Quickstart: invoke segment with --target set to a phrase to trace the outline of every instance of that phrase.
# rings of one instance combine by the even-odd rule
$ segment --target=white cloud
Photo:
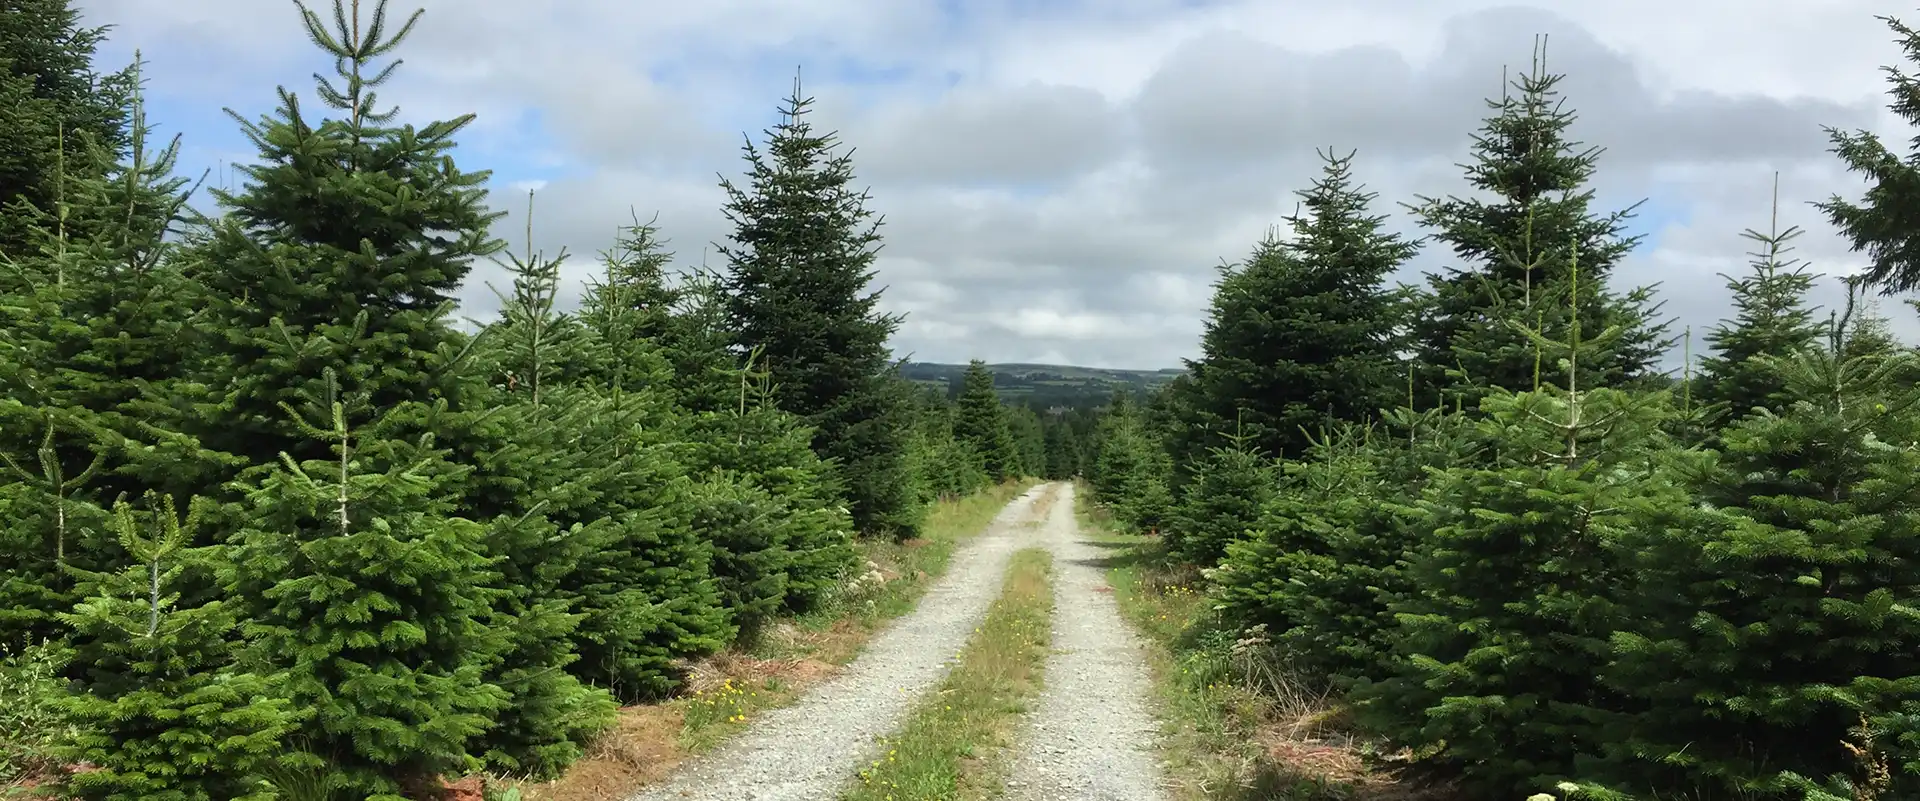
[[[1821,125],[1866,126],[1908,139],[1883,109],[1881,65],[1898,59],[1875,0],[1623,0],[1600,3],[1379,0],[1310,4],[1239,0],[1123,0],[1038,4],[998,0],[715,0],[711,2],[422,0],[428,12],[386,97],[414,119],[481,113],[462,140],[462,166],[500,169],[501,236],[521,247],[525,187],[537,184],[535,247],[581,254],[578,278],[634,210],[658,221],[687,266],[726,235],[716,174],[739,175],[741,134],[768,125],[797,64],[803,63],[818,125],[839,130],[887,223],[879,270],[888,309],[909,314],[896,346],[923,359],[1066,360],[1089,365],[1164,366],[1192,354],[1217,263],[1241,259],[1319,169],[1315,148],[1359,149],[1356,171],[1400,230],[1416,233],[1397,201],[1464,191],[1460,168],[1488,95],[1498,92],[1503,67],[1525,68],[1536,33],[1550,33],[1549,66],[1569,74],[1562,88],[1580,117],[1575,137],[1608,148],[1595,183],[1603,198],[1654,197],[1654,243],[1619,269],[1622,281],[1662,281],[1669,310],[1700,330],[1728,308],[1718,274],[1744,264],[1741,229],[1766,225],[1773,171],[1782,171],[1783,220],[1808,228],[1799,251],[1819,269],[1846,272],[1860,265],[1806,202],[1861,188],[1826,152]],[[176,106],[232,106],[249,116],[268,110],[275,82],[309,94],[307,73],[332,67],[305,42],[291,5],[250,0],[98,0],[84,4],[90,21],[117,23],[111,52],[145,51],[154,94]],[[499,270],[481,265],[465,296],[471,314],[486,314]],[[1883,305],[1904,331],[1920,331],[1904,306]],[[231,153],[231,132],[191,152]],[[1416,266],[1445,264],[1434,248]]]

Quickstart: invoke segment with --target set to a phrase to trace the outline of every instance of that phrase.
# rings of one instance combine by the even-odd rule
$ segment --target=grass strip
[[[1051,555],[1032,547],[1013,554],[1001,594],[958,655],[956,665],[895,735],[882,741],[882,755],[861,772],[857,784],[842,795],[843,801],[900,801],[977,799],[995,796],[1004,782],[1005,754],[1015,735],[1017,725],[1037,693],[1051,640],[1051,621],[1054,602],[1050,579]]]

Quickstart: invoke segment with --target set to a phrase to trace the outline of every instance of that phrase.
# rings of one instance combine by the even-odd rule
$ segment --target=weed
[[[1049,579],[1051,559],[1043,549],[1025,549],[1014,556],[1002,593],[959,655],[955,666],[926,702],[916,709],[896,736],[881,743],[884,750],[859,775],[859,783],[843,796],[844,801],[897,801],[971,799],[988,797],[998,785],[1004,761],[998,758],[1011,741],[1012,731],[1038,689],[1050,641],[1053,597]]]

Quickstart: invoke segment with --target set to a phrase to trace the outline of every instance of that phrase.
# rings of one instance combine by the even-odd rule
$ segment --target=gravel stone
[[[877,739],[898,729],[916,702],[949,671],[954,659],[1000,592],[1010,555],[1035,537],[1029,523],[1039,497],[1064,485],[1050,484],[1035,486],[1001,511],[982,535],[960,547],[946,572],[928,591],[916,608],[875,637],[841,673],[813,690],[795,704],[765,713],[750,729],[683,768],[669,780],[632,796],[628,801],[824,801],[835,797],[881,749]],[[1070,494],[1062,502],[1071,510]]]
[[[1054,557],[1053,585],[1056,602],[1052,628],[1053,650],[1045,667],[1043,692],[1028,722],[1007,784],[1010,798],[1032,801],[1162,801],[1169,798],[1157,750],[1158,726],[1150,707],[1151,677],[1137,636],[1124,620],[1108,583],[1102,560],[1113,553],[1081,537],[1074,514],[1074,487],[1062,484],[1042,531],[1042,540]]]

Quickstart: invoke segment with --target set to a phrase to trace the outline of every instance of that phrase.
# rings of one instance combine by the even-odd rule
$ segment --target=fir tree
[[[191,545],[204,506],[197,497],[181,521],[170,496],[159,495],[150,515],[139,515],[124,502],[115,508],[114,525],[123,549],[138,563],[121,572],[91,576],[92,595],[60,618],[73,627],[77,659],[82,665],[87,689],[69,698],[68,708],[84,734],[72,747],[72,759],[98,768],[72,776],[72,789],[84,798],[117,801],[215,801],[272,798],[258,786],[258,767],[281,753],[281,741],[297,726],[300,717],[265,677],[235,669],[229,637],[237,628],[236,611],[220,599],[196,606],[180,605],[179,583],[186,565],[211,555]],[[152,533],[142,533],[143,516],[153,517]]]
[[[612,520],[576,508],[595,495],[594,479],[603,471],[618,468],[617,441],[581,438],[610,415],[597,395],[573,385],[590,365],[586,329],[575,318],[554,311],[562,256],[549,260],[530,253],[507,266],[516,277],[499,321],[485,330],[479,361],[506,380],[484,414],[474,415],[462,429],[465,461],[477,467],[466,484],[465,510],[488,523],[487,553],[498,558],[493,613],[488,624],[505,638],[506,648],[486,677],[509,696],[491,731],[475,746],[494,767],[525,775],[554,777],[583,754],[586,742],[614,723],[615,704],[605,691],[588,687],[565,670],[579,659],[574,646],[581,622],[591,613],[574,608],[582,600],[573,589],[583,563],[617,544]]]
[[[1141,413],[1126,394],[1117,394],[1108,412],[1102,417],[1095,435],[1096,445],[1089,482],[1093,485],[1095,499],[1108,506],[1121,524],[1140,531],[1157,531],[1162,527],[1176,502],[1170,485],[1173,466],[1164,449],[1141,420]]]
[[[1692,497],[1636,504],[1636,522],[1616,546],[1635,569],[1621,631],[1613,636],[1616,656],[1601,674],[1629,703],[1608,732],[1604,760],[1585,773],[1621,790],[1652,796],[1684,792],[1699,798],[1799,798],[1781,771],[1823,778],[1853,771],[1852,730],[1865,719],[1895,751],[1895,769],[1880,797],[1902,797],[1915,792],[1912,712],[1920,687],[1919,626],[1897,606],[1918,591],[1910,567],[1920,556],[1920,531],[1910,514],[1920,501],[1920,390],[1895,378],[1915,357],[1848,354],[1846,315],[1834,323],[1826,345],[1759,357],[1780,377],[1779,413],[1765,407],[1723,432],[1725,453],[1673,452],[1662,466]]]
[[[1176,508],[1172,511],[1165,539],[1170,553],[1187,563],[1204,567],[1215,567],[1226,553],[1229,544],[1244,537],[1255,524],[1264,508],[1272,499],[1277,477],[1273,464],[1265,457],[1252,451],[1243,441],[1235,447],[1217,449],[1197,468],[1195,480],[1186,487]]]
[[[918,394],[915,406],[916,422],[910,442],[908,471],[920,492],[922,502],[931,502],[965,495],[990,484],[980,452],[954,435],[955,410],[941,393],[929,390]]]
[[[260,163],[239,168],[248,180],[237,192],[213,191],[227,215],[208,225],[191,251],[192,275],[207,288],[208,326],[222,337],[213,344],[191,431],[212,447],[255,464],[271,463],[285,450],[299,463],[326,453],[291,427],[279,406],[318,395],[321,371],[335,370],[342,400],[356,417],[438,397],[457,403],[464,378],[456,368],[462,342],[447,323],[455,292],[471,268],[471,260],[500,250],[487,228],[501,213],[486,209],[485,172],[462,172],[449,157],[454,137],[473,119],[472,114],[417,128],[390,123],[399,109],[379,110],[375,89],[392,77],[399,60],[374,71],[373,62],[403,43],[423,11],[390,31],[383,0],[367,22],[336,0],[332,28],[303,4],[300,9],[308,38],[336,60],[340,83],[317,77],[319,98],[346,117],[310,123],[296,95],[282,88],[277,115],[250,123],[231,113],[260,152]]]
[[[1751,274],[1737,278],[1725,277],[1735,303],[1735,317],[1716,326],[1706,337],[1712,352],[1703,360],[1699,379],[1692,389],[1694,402],[1724,405],[1717,416],[1738,420],[1762,408],[1778,414],[1785,409],[1784,378],[1778,373],[1778,361],[1761,357],[1785,357],[1816,344],[1821,329],[1805,299],[1815,279],[1797,259],[1787,259],[1788,243],[1803,233],[1798,227],[1778,228],[1776,186],[1775,218],[1768,234],[1748,229],[1743,236],[1760,244],[1760,251],[1753,254]]]
[[[1297,457],[1307,449],[1307,437],[1338,421],[1363,421],[1374,417],[1395,398],[1400,375],[1397,355],[1404,301],[1384,284],[1392,272],[1415,254],[1416,246],[1383,229],[1386,218],[1369,213],[1374,196],[1353,183],[1351,156],[1326,155],[1323,173],[1309,189],[1298,192],[1305,210],[1286,219],[1293,237],[1285,240],[1271,233],[1241,267],[1227,269],[1217,288],[1202,340],[1203,358],[1188,363],[1193,382],[1188,396],[1198,418],[1181,427],[1172,444],[1177,460],[1198,464],[1212,448],[1225,446],[1236,431],[1248,438],[1248,447],[1271,455]]]
[[[1585,387],[1617,385],[1645,377],[1665,344],[1665,324],[1652,322],[1658,307],[1647,289],[1619,296],[1606,286],[1613,267],[1638,244],[1639,238],[1622,236],[1632,209],[1600,215],[1591,212],[1594,193],[1588,186],[1601,150],[1582,147],[1567,137],[1576,115],[1562,107],[1557,88],[1564,76],[1546,72],[1544,57],[1537,51],[1532,70],[1512,83],[1513,92],[1487,104],[1494,111],[1475,138],[1473,163],[1467,166],[1469,183],[1496,199],[1424,198],[1412,210],[1466,266],[1429,278],[1428,294],[1414,325],[1416,359],[1421,365],[1422,400],[1438,389],[1469,408],[1492,387],[1521,393],[1535,389],[1535,344],[1511,325],[1514,320],[1564,342],[1575,321],[1591,336],[1609,328],[1621,329],[1606,351],[1584,361],[1578,381]],[[1577,250],[1585,289],[1577,296],[1571,293],[1570,255]]]
[[[1920,161],[1913,153],[1904,158],[1893,152],[1877,134],[1863,129],[1850,132],[1828,127],[1831,149],[1853,173],[1858,173],[1871,185],[1863,198],[1856,202],[1837,195],[1818,205],[1849,240],[1854,251],[1864,251],[1870,259],[1864,280],[1890,294],[1920,288],[1920,231],[1911,223],[1920,212]],[[1910,125],[1920,125],[1920,80],[1895,66],[1887,66],[1889,110]],[[1889,16],[1882,16],[1909,62],[1920,63],[1920,32]]]
[[[1021,456],[1010,430],[1007,411],[996,390],[994,375],[981,360],[972,360],[964,373],[963,386],[956,400],[953,435],[979,454],[990,479],[997,482],[1013,478],[1022,472]]]
[[[1006,411],[1009,434],[1018,458],[1018,468],[1010,478],[1043,475],[1046,469],[1047,461],[1045,431],[1039,415],[1029,406],[1022,404],[1008,407]]]
[[[1430,531],[1408,568],[1413,588],[1396,608],[1395,674],[1357,687],[1362,718],[1396,744],[1435,755],[1430,762],[1458,771],[1478,794],[1528,793],[1574,777],[1578,757],[1600,747],[1593,711],[1606,700],[1592,668],[1609,654],[1607,637],[1620,622],[1613,591],[1627,576],[1608,546],[1632,525],[1624,507],[1662,485],[1649,456],[1664,446],[1667,395],[1585,387],[1581,362],[1609,353],[1620,328],[1586,340],[1577,321],[1559,343],[1537,329],[1522,332],[1544,359],[1556,355],[1562,384],[1523,394],[1497,389],[1485,399],[1475,438],[1490,445],[1485,458],[1440,470],[1422,490],[1415,530]],[[1567,265],[1571,291],[1578,291],[1578,263]]]
[[[1051,480],[1070,480],[1081,473],[1083,458],[1079,436],[1070,421],[1062,415],[1049,416],[1045,431],[1045,477]]]
[[[101,177],[99,169],[117,159],[129,141],[127,102],[137,83],[133,68],[103,75],[94,71],[93,60],[109,28],[81,26],[80,13],[70,0],[12,0],[0,16],[0,258],[34,252],[32,229],[42,217],[53,214],[68,181]],[[91,226],[104,218],[86,217],[75,222],[78,238],[91,238]],[[108,154],[104,163],[94,152]]]
[[[394,801],[424,790],[443,773],[464,773],[477,765],[466,745],[488,728],[508,697],[484,678],[505,649],[500,633],[489,629],[492,568],[483,525],[457,516],[448,478],[456,476],[427,436],[413,443],[391,437],[392,417],[351,428],[345,404],[330,396],[319,399],[332,417],[317,428],[286,409],[315,438],[332,443],[333,458],[300,462],[286,454],[280,467],[247,489],[249,526],[234,534],[231,563],[224,571],[223,590],[243,603],[247,649],[241,668],[267,675],[279,684],[295,709],[312,711],[302,730],[306,743],[280,760],[285,768],[318,770],[328,791]]]
[[[775,382],[776,406],[805,418],[815,429],[815,450],[837,464],[857,528],[870,534],[905,537],[917,530],[920,516],[911,488],[897,479],[904,468],[907,421],[892,382],[893,371],[887,342],[900,320],[877,310],[879,292],[868,292],[879,236],[864,194],[851,189],[852,163],[833,134],[817,134],[805,118],[811,103],[796,83],[778,124],[768,132],[765,152],[749,141],[744,149],[749,168],[745,190],[724,179],[727,218],[735,225],[731,245],[720,248],[731,266],[726,281],[729,314],[739,350],[760,353]]]
[[[0,640],[54,636],[51,614],[70,609],[79,598],[65,567],[110,571],[122,556],[104,521],[103,500],[156,487],[176,493],[192,487],[200,454],[191,444],[145,424],[144,389],[173,384],[190,357],[193,322],[186,284],[166,260],[173,250],[164,239],[186,202],[185,180],[171,175],[179,140],[154,151],[137,90],[129,97],[130,149],[123,162],[99,145],[83,151],[94,165],[63,180],[51,208],[25,233],[33,251],[0,256],[5,273],[0,279],[0,343],[0,451],[14,482],[0,491],[18,496],[14,513],[0,533],[7,541],[0,593],[8,593],[0,621]]]
[[[714,570],[723,598],[744,638],[754,636],[769,619],[782,612],[807,612],[817,605],[855,561],[852,526],[829,468],[810,450],[812,432],[792,416],[772,407],[765,386],[768,376],[747,367],[737,372],[738,400],[734,410],[702,414],[697,418],[688,463],[693,475],[707,482],[694,497],[696,529],[706,533],[716,547]]]

